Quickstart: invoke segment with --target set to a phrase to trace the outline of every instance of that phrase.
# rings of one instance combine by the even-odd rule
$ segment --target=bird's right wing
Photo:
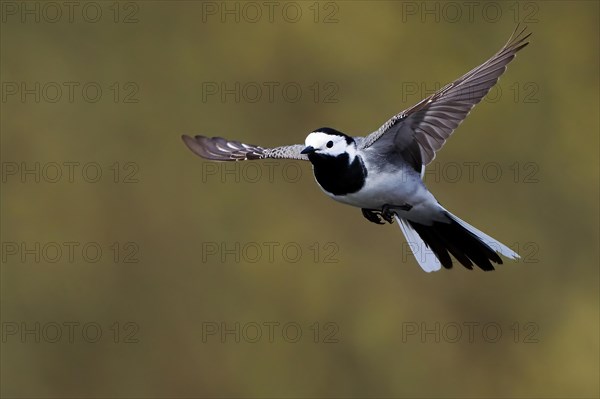
[[[255,145],[247,144],[236,141],[231,141],[218,137],[211,138],[199,135],[192,137],[183,134],[182,139],[189,149],[197,155],[208,160],[223,161],[231,161],[254,160],[270,158],[308,160],[307,155],[301,154],[304,146],[299,144],[272,148],[266,148]]]

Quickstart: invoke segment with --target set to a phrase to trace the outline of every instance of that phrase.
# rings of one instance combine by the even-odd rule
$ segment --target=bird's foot
[[[391,224],[393,223],[393,218],[395,214],[395,213],[390,205],[386,204],[384,204],[383,208],[382,206],[381,216],[384,220]]]
[[[404,204],[399,206],[395,205],[384,204],[382,208],[381,215],[382,218],[386,221],[391,224],[393,223],[393,217],[396,215],[395,210],[399,210],[408,211],[412,209],[412,205],[408,204]]]
[[[393,224],[394,217],[396,214],[395,210],[399,210],[408,211],[412,209],[412,205],[408,204],[400,205],[401,206],[395,205],[384,204],[381,211],[377,210],[362,208],[362,213],[365,218],[371,222],[380,225],[385,224],[384,221],[390,224]]]
[[[382,221],[381,216],[381,212],[379,211],[372,210],[370,209],[362,208],[362,213],[365,218],[371,222],[377,224],[381,224],[379,225],[386,224]]]

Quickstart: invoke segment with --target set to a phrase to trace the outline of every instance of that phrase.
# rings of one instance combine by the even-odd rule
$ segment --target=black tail
[[[464,266],[469,269],[473,269],[473,263],[485,271],[490,271],[495,269],[490,261],[500,264],[503,264],[502,260],[495,251],[473,234],[454,220],[449,216],[450,223],[435,222],[430,226],[424,225],[410,221],[408,222],[439,260],[443,267],[450,269],[454,265],[449,254],[451,254]]]

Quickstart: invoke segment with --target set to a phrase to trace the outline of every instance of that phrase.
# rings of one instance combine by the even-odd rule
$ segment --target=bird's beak
[[[315,152],[315,148],[311,146],[307,146],[307,147],[303,149],[300,153],[303,154],[309,154]]]

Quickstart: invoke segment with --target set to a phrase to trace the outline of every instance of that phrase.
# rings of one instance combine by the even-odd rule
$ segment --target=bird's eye
[[[327,148],[329,148],[333,147],[333,141],[328,141],[326,145]]]

